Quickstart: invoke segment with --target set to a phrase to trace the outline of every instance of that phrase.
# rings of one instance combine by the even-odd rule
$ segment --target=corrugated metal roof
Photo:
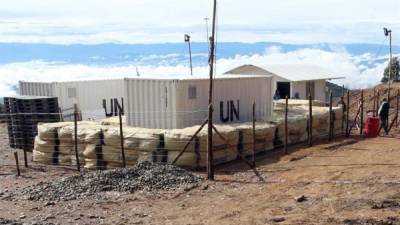
[[[328,70],[318,66],[302,64],[277,64],[273,65],[265,65],[262,67],[251,65],[244,65],[231,70],[225,74],[243,74],[244,70],[248,74],[272,74],[281,77],[290,81],[297,81],[318,80],[322,80],[337,79],[344,78],[343,76],[339,76]]]
[[[36,82],[25,81],[21,80],[20,82],[24,83],[39,84],[54,84],[77,83],[81,83],[100,82],[105,81],[103,82],[112,81],[122,81],[126,79],[135,80],[208,80],[210,76],[206,75],[196,75],[192,76],[188,75],[170,75],[168,76],[159,77],[155,76],[129,77],[114,78],[92,79],[87,79],[63,81],[53,82],[40,82],[34,81]],[[255,78],[259,78],[272,77],[272,75],[267,76],[265,75],[257,75],[249,74],[245,73],[247,74],[236,74],[216,75],[215,74],[214,79],[240,79]]]

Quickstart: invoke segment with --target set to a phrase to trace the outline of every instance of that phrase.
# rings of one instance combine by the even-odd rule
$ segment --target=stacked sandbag
[[[129,128],[124,134],[124,144],[126,148],[136,150],[137,156],[137,161],[140,162],[144,161],[161,162],[166,162],[166,153],[163,146],[164,144],[164,130],[159,129],[137,128]]]
[[[226,125],[215,125],[217,130],[224,137],[222,138],[215,132],[213,132],[213,150],[214,162],[216,165],[234,160],[237,156],[238,133],[234,126]],[[190,144],[180,158],[176,163],[177,165],[193,167],[206,167],[207,151],[207,128],[203,126],[203,129],[197,134],[195,139]],[[180,152],[200,127],[201,126],[194,126],[189,128],[169,130],[165,132],[165,148],[168,153],[168,162],[173,162]]]
[[[85,169],[104,169],[104,163],[102,148],[101,149],[103,136],[104,127],[96,123],[86,123],[84,124],[79,124],[77,133],[78,147],[79,159],[83,158],[84,164]],[[75,142],[75,137],[76,136],[72,135],[72,141]],[[96,153],[97,146],[101,150]]]
[[[60,165],[69,165],[71,161],[70,155],[63,151],[63,149],[61,146],[59,138],[59,132],[61,128],[65,127],[70,125],[72,123],[66,122],[60,122],[58,123],[42,123],[38,124],[38,134],[35,138],[34,148],[33,153],[33,161],[38,163]]]
[[[275,132],[278,125],[272,123],[266,122],[255,122],[255,153],[257,153],[272,149],[273,149],[274,145]],[[239,142],[242,141],[238,144],[243,146],[243,154],[248,155],[252,154],[253,146],[253,123],[244,123],[242,124],[232,125],[238,130],[240,138],[239,136]]]
[[[117,116],[115,117],[110,117],[103,119],[102,119],[98,122],[102,125],[109,126],[119,126],[120,122],[119,121],[119,117]],[[125,116],[122,116],[122,123],[124,127],[126,123],[125,120],[126,122]]]
[[[329,126],[329,108],[327,107],[320,107],[316,106],[312,108],[312,116],[313,114],[312,122],[313,136],[321,136],[327,135]],[[307,127],[308,127],[309,114],[309,110],[308,107],[304,106],[302,107],[297,107],[298,111],[303,110],[304,114],[303,114],[306,119]]]
[[[165,150],[166,148],[168,158],[167,159],[171,164],[178,155],[184,148],[192,137],[194,135],[195,131],[191,133],[185,131],[185,129],[173,129],[171,130],[167,130],[164,135],[165,141]],[[177,165],[191,167],[200,167],[200,161],[205,159],[201,159],[200,150],[199,138],[197,136],[187,147],[185,151],[176,163]],[[205,126],[203,129],[207,129]]]
[[[307,140],[307,126],[308,118],[303,114],[299,114],[291,112],[289,112],[288,115],[288,120],[287,124],[288,128],[288,144],[293,144],[301,142]],[[285,121],[284,114],[282,118],[277,116],[276,115],[275,120],[278,124],[278,139],[282,142],[284,142],[285,138]]]
[[[151,161],[155,162],[162,161],[161,158],[164,153],[158,151],[161,140],[162,135],[164,131],[160,129],[134,128],[132,127],[123,127],[123,134],[126,165],[132,165],[139,161]],[[104,142],[103,149],[106,159],[108,166],[122,166],[122,159],[121,140],[120,131],[119,127],[107,127],[104,132]]]
[[[288,108],[290,109],[296,107],[298,107],[309,106],[309,100],[292,99],[288,99]],[[285,99],[281,99],[279,100],[274,100],[273,105],[274,103],[274,111],[279,112],[284,112],[285,110],[286,105],[286,101]],[[326,105],[326,103],[317,100],[313,100],[312,102],[312,106],[315,107],[325,107]]]
[[[343,121],[344,123],[343,116],[343,109],[340,105],[339,107],[333,107],[332,109],[334,113],[335,117],[334,126],[334,132],[336,133],[340,133],[342,130],[342,123],[344,128],[344,126]]]

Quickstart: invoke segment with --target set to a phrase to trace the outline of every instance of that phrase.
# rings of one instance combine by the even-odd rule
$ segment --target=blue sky
[[[205,22],[203,18],[211,16],[212,0],[115,0],[111,1],[101,0],[12,0],[0,5],[0,42],[49,43],[59,44],[82,43],[88,44],[112,42],[117,43],[148,43],[181,42],[183,33],[191,33],[193,41],[204,41],[206,37],[205,32]],[[381,44],[384,39],[382,29],[384,25],[396,30],[400,30],[400,1],[396,0],[249,0],[219,0],[218,13],[219,40],[224,41],[253,42],[266,41],[277,41],[287,43],[319,43],[323,42],[336,43],[377,43]],[[400,35],[394,35],[394,42],[400,42]]]

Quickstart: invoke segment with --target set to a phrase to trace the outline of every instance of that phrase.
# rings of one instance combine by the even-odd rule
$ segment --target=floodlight
[[[187,34],[186,33],[184,37],[185,41],[186,42],[190,42],[190,36]]]
[[[391,30],[386,29],[388,28],[384,28],[383,27],[385,36],[389,36],[389,33],[391,33]]]

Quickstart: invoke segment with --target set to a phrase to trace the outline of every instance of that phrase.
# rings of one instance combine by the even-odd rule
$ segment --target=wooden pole
[[[377,93],[376,106],[375,112],[375,116],[379,116],[378,113],[380,105],[380,94],[378,89]]]
[[[328,130],[329,128],[328,135],[328,141],[331,141],[332,139],[332,124],[333,120],[332,113],[332,92],[330,92],[329,99],[329,119]]]
[[[344,97],[345,95],[345,88],[343,84],[342,87],[342,95],[340,96]]]
[[[398,126],[398,119],[399,105],[399,91],[398,89],[396,96],[396,119],[395,123],[397,129]]]
[[[204,127],[207,123],[208,125],[208,120],[207,120],[205,121],[204,121],[198,130],[197,130],[186,144],[179,154],[177,156],[172,163],[173,164],[175,164],[182,155],[186,150],[190,144],[195,138],[198,134]]]
[[[313,123],[312,106],[312,97],[310,93],[308,97],[309,99],[309,119],[308,124],[309,122],[308,127],[309,127],[308,132],[309,137],[308,141],[309,146],[312,146],[313,133],[312,130],[313,132],[312,126],[313,128]]]
[[[255,102],[253,102],[252,111],[253,120],[252,127],[253,143],[252,160],[253,166],[254,168],[256,164],[255,160],[256,144],[256,120],[255,116],[256,118],[255,107]]]
[[[24,164],[27,169],[28,167],[28,163],[27,154],[27,150],[25,149],[23,150],[24,160]]]
[[[391,94],[390,96],[391,86],[392,70],[392,39],[391,30],[389,34],[390,43],[389,48],[390,52],[389,65],[389,72],[388,87],[387,100],[389,104],[389,111],[390,109],[390,100]],[[387,126],[389,123],[390,112],[389,115],[387,117]]]
[[[361,94],[361,98],[360,102],[361,104],[360,119],[360,135],[364,134],[363,133],[364,125],[364,92],[362,89]]]
[[[78,150],[78,122],[77,124],[78,116],[78,109],[77,104],[74,104],[74,143],[75,153],[77,165],[77,170],[80,171],[80,166]]]
[[[211,103],[209,106],[208,125],[208,133],[207,160],[207,179],[212,180],[214,180],[214,174],[213,155],[213,133],[212,126],[213,128],[212,118],[213,108]]]
[[[208,124],[208,136],[207,159],[207,179],[212,180],[214,180],[214,176],[213,153],[213,141],[212,136],[213,130],[212,132],[213,120],[213,108],[212,104],[213,96],[213,81],[214,71],[215,49],[215,44],[216,22],[216,16],[217,4],[217,0],[214,0],[213,11],[212,34],[210,40],[209,64],[209,95]]]
[[[119,111],[119,120],[120,136],[120,142],[122,158],[123,166],[125,169],[126,165],[125,153],[124,142],[123,125],[122,116],[122,111],[121,109],[117,110]]]
[[[20,170],[18,157],[18,153],[16,152],[14,152],[14,157],[16,162],[17,176],[20,176],[21,175]]]
[[[232,143],[228,143],[230,142],[218,131],[214,125],[213,124],[213,129],[216,134],[220,137],[220,139],[224,141],[229,148],[234,147],[236,147],[231,144]],[[240,158],[247,164],[252,168],[254,168],[253,166],[253,162],[251,162],[248,160],[246,158],[242,153],[242,152],[239,148],[237,149],[238,151],[237,153],[239,157]]]
[[[359,106],[355,117],[354,118],[353,122],[350,127],[349,130],[349,134],[350,134],[353,128],[356,124],[357,122],[357,118],[359,117],[361,109],[361,106]]]
[[[347,94],[347,99],[346,114],[346,137],[349,137],[350,134],[349,129],[349,119],[350,103],[350,92],[348,89]]]
[[[286,96],[285,101],[285,135],[284,150],[284,154],[288,154],[288,148],[287,150],[288,144],[288,96]]]
[[[374,118],[376,116],[375,112],[376,106],[376,89],[374,86],[373,93],[373,108],[372,109]]]
[[[392,121],[389,125],[388,123],[388,133],[389,133],[395,123],[395,122],[397,119],[396,115],[395,114],[395,119],[394,117]]]
[[[342,94],[341,99],[343,106],[342,111],[341,126],[341,132],[343,133],[344,128],[345,112],[345,105],[344,101],[345,93],[344,84],[342,87]]]

